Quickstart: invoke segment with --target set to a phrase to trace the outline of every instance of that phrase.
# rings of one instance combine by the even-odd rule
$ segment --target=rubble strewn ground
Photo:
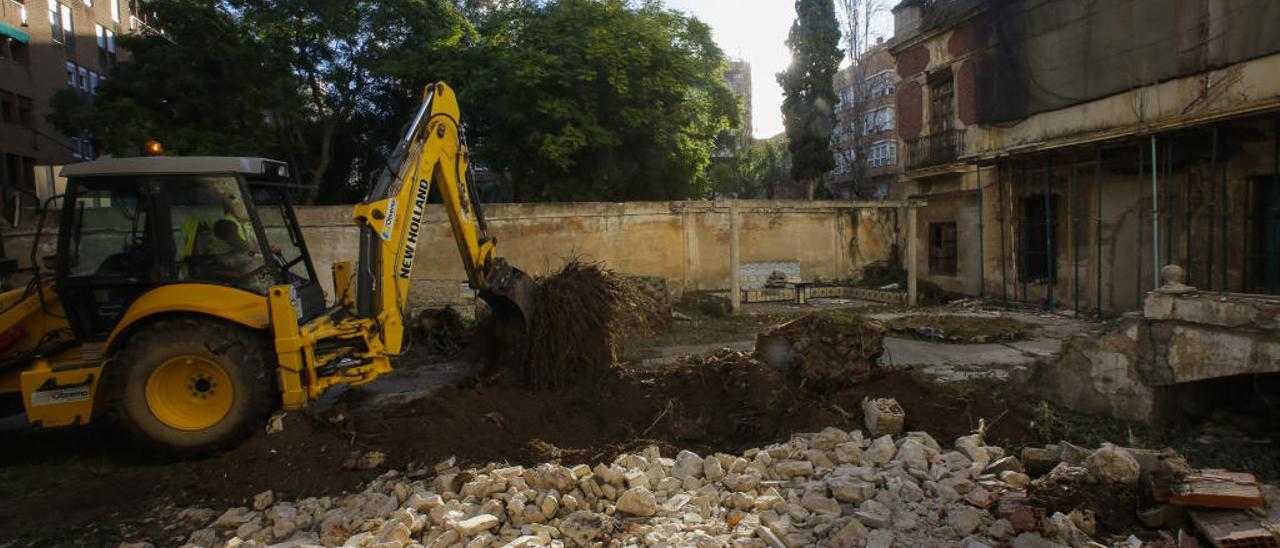
[[[1213,515],[1154,500],[1145,485],[1101,481],[1087,461],[1108,439],[1132,447],[1178,447],[1193,464],[1251,471],[1271,481],[1276,459],[1260,444],[1238,457],[1240,443],[1196,444],[1192,431],[1175,438],[1127,423],[1068,415],[995,381],[937,383],[929,380],[928,368],[897,366],[907,354],[899,346],[858,383],[829,389],[800,382],[762,361],[748,351],[720,350],[652,364],[632,363],[605,368],[602,382],[533,390],[514,377],[476,381],[455,364],[431,364],[422,354],[407,357],[395,377],[424,379],[447,373],[448,384],[410,398],[384,400],[357,388],[323,411],[287,415],[276,433],[255,436],[242,446],[200,462],[171,463],[132,453],[122,443],[85,443],[84,435],[113,439],[109,428],[5,437],[4,445],[22,449],[0,455],[0,527],[19,544],[49,542],[97,546],[135,540],[160,546],[210,540],[211,524],[214,543],[229,541],[246,525],[242,539],[340,542],[402,533],[397,516],[416,542],[453,532],[462,540],[536,537],[572,545],[571,538],[597,529],[620,541],[666,540],[671,545],[755,544],[801,540],[835,546],[862,533],[851,545],[939,545],[1050,545],[1075,541],[1124,542],[1130,533],[1151,542]],[[891,397],[905,413],[901,434],[880,442],[865,429],[864,403]],[[648,496],[622,477],[620,485],[602,479],[596,465],[649,474]],[[467,502],[466,485],[480,478],[508,485]],[[517,478],[528,486],[517,514],[508,503]],[[588,465],[600,491],[583,492],[580,464]],[[702,476],[685,485],[693,454],[703,462]],[[456,498],[436,485],[439,476],[454,473]],[[707,480],[712,460],[729,479]],[[955,356],[975,346],[935,345]],[[872,502],[855,501],[854,480]],[[557,502],[554,519],[544,512],[551,494]],[[885,338],[892,344],[930,345],[923,341]],[[70,508],[66,490],[85,494]],[[1034,338],[1010,345],[1036,349]],[[558,478],[564,485],[546,484],[542,477]]]
[[[546,462],[523,466],[500,462],[463,469],[453,457],[431,466],[388,471],[357,494],[277,502],[269,490],[253,497],[251,505],[218,510],[189,509],[179,512],[193,527],[173,532],[189,546],[384,546],[589,546],[598,543],[627,546],[967,546],[1096,546],[1095,542],[1172,541],[1176,536],[1162,521],[1147,529],[1116,520],[1135,515],[1139,481],[1159,474],[1160,458],[1137,459],[1130,450],[1107,444],[1094,450],[1075,448],[1043,477],[1031,479],[1019,458],[986,443],[981,431],[960,437],[945,446],[923,431],[871,439],[861,431],[830,427],[738,453],[664,452],[655,445],[596,463]],[[1090,505],[1046,506],[1045,494],[1067,488],[1089,492],[1116,512],[1107,514]]]

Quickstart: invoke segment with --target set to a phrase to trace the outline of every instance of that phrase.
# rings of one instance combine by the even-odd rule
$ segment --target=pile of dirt
[[[884,349],[883,340],[886,329],[880,322],[837,310],[810,314],[760,332],[756,340],[756,350],[764,360],[775,367],[786,370],[804,385],[812,388],[828,390],[855,383],[867,376],[876,365]]]
[[[525,383],[535,388],[557,387],[569,383],[594,384],[616,362],[626,338],[645,335],[666,325],[670,317],[669,305],[656,298],[643,282],[618,275],[600,264],[570,259],[560,271],[537,280],[534,315],[529,330],[528,352],[525,359],[513,365]]]
[[[459,313],[449,305],[442,308],[427,308],[420,311],[417,318],[417,333],[418,339],[414,341],[416,345],[420,345],[426,352],[426,356],[433,361],[441,361],[451,359],[461,354],[471,335],[470,329]]]
[[[990,442],[1017,445],[1030,439],[1027,415],[982,392],[915,379],[909,372],[877,370],[861,383],[832,394],[820,394],[788,383],[780,373],[745,353],[724,350],[704,356],[692,357],[659,371],[611,368],[609,382],[590,386],[574,385],[538,391],[502,384],[447,388],[429,397],[390,411],[335,413],[320,417],[291,416],[282,433],[259,435],[233,450],[199,464],[192,471],[193,482],[207,495],[234,500],[270,488],[298,497],[350,489],[376,472],[343,469],[353,451],[378,451],[386,454],[385,467],[424,466],[455,455],[464,463],[499,461],[524,464],[553,460],[569,463],[605,461],[620,453],[649,445],[706,452],[743,450],[802,431],[814,431],[830,425],[850,430],[862,426],[860,403],[864,398],[893,397],[906,409],[905,430],[926,430],[942,439],[971,433],[985,418]]]

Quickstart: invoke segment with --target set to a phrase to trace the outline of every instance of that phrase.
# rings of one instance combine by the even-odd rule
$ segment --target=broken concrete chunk
[[[984,469],[984,473],[998,475],[1004,471],[1023,472],[1024,470],[1020,460],[1016,457],[1010,456],[1006,456],[993,461]]]
[[[681,480],[691,477],[701,477],[703,473],[704,463],[702,458],[696,454],[690,451],[684,450],[678,454],[671,472],[672,476]]]
[[[271,489],[257,494],[253,498],[253,502],[252,506],[255,511],[264,511],[274,503],[274,495]]]
[[[1085,461],[1092,453],[1090,450],[1070,443],[1062,440],[1057,446],[1058,452],[1057,457],[1060,462],[1065,462],[1074,466],[1082,465]]]
[[[968,535],[976,530],[982,522],[982,513],[972,508],[961,506],[957,506],[947,510],[947,524],[951,526],[959,535]]]
[[[1126,450],[1109,443],[1104,443],[1102,447],[1092,453],[1085,461],[1087,469],[1098,480],[1109,483],[1127,485],[1135,485],[1139,478],[1139,465],[1135,458]]]
[[[1061,461],[1058,457],[1057,453],[1046,448],[1027,447],[1022,450],[1022,462],[1027,473],[1036,476],[1044,474],[1048,472]]]
[[[837,428],[829,427],[823,430],[814,436],[810,446],[813,449],[824,450],[830,450],[843,443],[847,443],[850,439],[848,433]]]
[[[999,474],[999,479],[1006,484],[1016,489],[1026,489],[1030,483],[1030,477],[1024,473],[1012,471],[1004,471]]]
[[[875,496],[876,488],[874,484],[854,478],[842,476],[828,478],[827,484],[834,498],[840,502],[851,503],[860,503]]]
[[[653,493],[646,488],[642,487],[635,487],[628,490],[618,497],[616,508],[620,511],[637,516],[645,517],[654,515],[657,511],[657,503],[656,498]]]
[[[614,519],[609,516],[599,513],[584,511],[578,511],[570,514],[560,522],[559,531],[566,537],[581,546],[589,546],[604,534],[610,533],[617,527]]]
[[[907,438],[897,450],[896,456],[897,460],[901,461],[908,469],[921,470],[928,470],[929,449],[925,447],[921,441],[913,438]]]
[[[481,532],[492,528],[498,526],[500,522],[497,517],[489,514],[482,514],[474,517],[462,520],[458,522],[454,525],[454,529],[460,536],[465,537],[473,536]]]
[[[886,435],[878,437],[874,440],[864,453],[864,457],[870,462],[879,465],[883,465],[893,459],[896,454],[897,450],[896,446],[890,436]]]
[[[808,461],[790,460],[776,462],[774,466],[774,470],[780,477],[789,478],[797,476],[811,476],[814,470],[814,464]]]
[[[968,458],[978,470],[984,469],[991,461],[991,457],[985,448],[982,437],[978,434],[971,434],[956,439],[954,446]]]
[[[888,435],[896,435],[901,433],[906,413],[894,398],[867,399],[863,401],[862,405],[864,416],[864,424],[873,437]]]

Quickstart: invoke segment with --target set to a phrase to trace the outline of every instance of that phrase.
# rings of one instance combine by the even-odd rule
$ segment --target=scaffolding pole
[[[1018,244],[1018,268],[1016,273],[1022,287],[1022,295],[1021,302],[1025,305],[1028,301],[1028,281],[1026,275],[1026,230],[1025,223],[1019,223],[1020,233],[1017,238]],[[1023,164],[1020,168],[1021,176],[1011,183],[1010,192],[1010,196],[1011,202],[1018,197],[1014,195],[1015,187],[1019,181],[1025,181],[1027,177],[1027,168]],[[1025,208],[1025,203],[1021,205]]]
[[[1216,228],[1215,223],[1217,216],[1217,195],[1213,191],[1217,177],[1218,145],[1219,130],[1215,124],[1212,133],[1212,142],[1211,165],[1208,180],[1210,209],[1209,228],[1209,237],[1207,241],[1208,251],[1206,265],[1206,289],[1211,290],[1213,286],[1214,273]]]
[[[1222,270],[1222,278],[1221,291],[1225,293],[1228,291],[1229,282],[1228,278],[1229,258],[1229,233],[1228,220],[1229,214],[1228,210],[1229,206],[1228,201],[1227,179],[1228,167],[1229,161],[1224,157],[1221,168],[1221,173],[1220,200],[1222,205],[1220,220],[1221,218]]]
[[[1006,235],[1005,217],[1006,213],[1004,183],[1007,178],[1006,175],[1007,169],[998,167],[997,176],[997,182],[999,206],[1000,252],[1002,292],[1002,298],[1004,302],[1008,302],[1007,270]],[[1007,162],[1003,165],[1007,168],[1008,164]]]
[[[1175,231],[1175,220],[1173,207],[1175,200],[1173,180],[1173,136],[1170,135],[1165,144],[1164,167],[1164,177],[1165,247],[1164,264],[1172,264],[1176,262],[1173,253],[1173,235]]]
[[[983,187],[981,174],[982,170],[981,164],[977,164],[977,186],[978,192],[977,196],[978,206],[978,242],[979,260],[978,264],[979,276],[979,298],[985,299],[985,250],[984,227],[985,223]]]
[[[1136,225],[1137,241],[1137,252],[1136,256],[1137,274],[1134,279],[1136,285],[1135,298],[1135,303],[1138,308],[1141,308],[1143,303],[1142,281],[1144,274],[1144,268],[1145,260],[1143,256],[1143,244],[1142,225],[1140,217],[1141,209],[1141,187],[1142,181],[1145,177],[1145,156],[1142,143],[1139,140],[1137,149],[1138,151],[1138,179],[1137,183],[1139,198],[1139,202],[1135,207],[1135,211],[1137,219]]]
[[[1045,260],[1048,279],[1047,288],[1047,309],[1051,312],[1054,308],[1054,287],[1056,279],[1056,270],[1054,262],[1055,257],[1053,251],[1053,214],[1051,198],[1050,179],[1052,167],[1051,156],[1046,156],[1045,163],[1045,171],[1043,179],[1044,201],[1045,212],[1044,216],[1045,228],[1046,256]]]
[[[1267,237],[1272,240],[1268,246],[1267,253],[1268,291],[1273,294],[1277,292],[1278,276],[1277,271],[1280,267],[1277,263],[1276,248],[1276,231],[1274,227],[1268,226]],[[1273,119],[1273,160],[1274,188],[1280,188],[1280,115]],[[1276,203],[1273,198],[1272,203]]]
[[[1160,195],[1158,187],[1157,158],[1157,138],[1153,134],[1150,138],[1151,152],[1151,163],[1152,215],[1153,289],[1160,287],[1159,272],[1161,265],[1160,255],[1159,218],[1159,199]]]
[[[1071,234],[1073,253],[1073,309],[1075,313],[1079,314],[1080,288],[1080,274],[1079,225],[1080,218],[1079,207],[1079,177],[1077,155],[1073,152],[1071,160],[1072,183],[1071,192],[1072,230]]]
[[[1095,192],[1096,196],[1095,243],[1095,266],[1096,270],[1095,277],[1096,308],[1097,316],[1101,317],[1103,312],[1102,295],[1103,280],[1102,257],[1102,216],[1103,212],[1102,185],[1102,161],[1101,144],[1095,146]]]

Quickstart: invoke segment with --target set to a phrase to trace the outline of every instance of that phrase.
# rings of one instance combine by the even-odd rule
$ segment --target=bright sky
[[[782,92],[775,75],[785,69],[790,60],[790,52],[785,43],[791,25],[795,17],[794,2],[790,0],[665,0],[666,6],[691,14],[713,28],[714,38],[728,57],[749,61],[752,71],[753,133],[756,138],[768,138],[783,131],[781,112]],[[887,21],[888,34],[892,32],[892,18]],[[884,21],[876,20],[877,26],[884,28]]]

